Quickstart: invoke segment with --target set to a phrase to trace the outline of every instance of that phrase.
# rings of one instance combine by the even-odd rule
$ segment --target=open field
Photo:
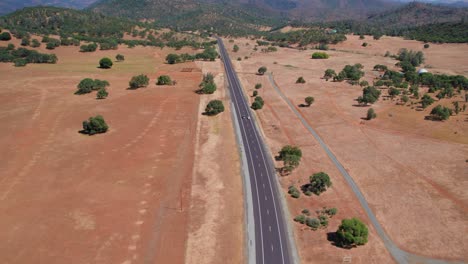
[[[61,47],[51,51],[45,49],[43,44],[38,50],[45,53],[55,53],[59,59],[58,64],[30,64],[20,69],[9,63],[0,63],[0,119],[3,125],[0,137],[0,201],[0,237],[4,242],[0,247],[0,254],[4,263],[184,263],[188,235],[194,225],[191,221],[194,206],[203,206],[199,213],[211,210],[210,204],[203,205],[192,190],[192,181],[196,151],[196,142],[204,143],[208,136],[206,126],[197,129],[201,115],[199,103],[201,96],[194,93],[202,77],[200,67],[193,62],[166,66],[164,59],[171,49],[136,47],[132,49],[121,47],[115,51],[97,51],[93,53],[80,53],[77,47]],[[235,239],[228,241],[217,240],[217,245],[224,249],[219,255],[237,261],[242,259],[242,189],[236,157],[233,153],[227,160],[215,159],[210,163],[219,167],[229,163],[231,172],[215,180],[232,188],[218,199],[222,209],[234,207],[227,215],[236,219],[229,223],[223,221],[216,225],[216,235],[228,226],[233,229]],[[110,84],[108,99],[96,101],[96,93],[77,96],[73,94],[79,81],[87,77],[107,80]],[[82,129],[82,121],[98,114],[103,115],[110,128],[108,132],[90,137],[77,132]],[[218,144],[228,151],[235,150],[235,143],[229,122],[220,126],[223,130]],[[128,82],[132,76],[144,73],[150,77],[150,86],[136,90],[127,90]],[[111,70],[97,69],[99,59],[106,56],[113,59],[117,53],[125,55],[125,62],[116,62]],[[177,81],[176,86],[155,86],[155,79],[162,74],[167,74]],[[229,120],[229,112],[219,118]],[[212,172],[208,171],[202,176],[210,178]],[[19,47],[19,40],[12,40],[15,46]],[[185,68],[193,68],[191,72],[181,71]],[[196,177],[195,184],[204,184]],[[187,48],[180,52],[193,52]]]
[[[387,49],[394,54],[401,48],[423,49],[423,43],[384,37],[380,41],[364,40],[372,44],[367,48],[360,47],[363,41],[348,35],[348,41],[331,47],[334,51],[327,51],[332,56],[327,60],[310,60],[311,51],[278,48],[278,52],[268,53],[252,52],[255,42],[241,38],[228,44],[228,48],[235,44],[240,46],[239,52],[231,53],[234,58],[247,56],[251,57],[235,63],[245,90],[251,95],[255,84],[262,83],[263,87],[258,91],[265,101],[265,107],[257,113],[272,153],[276,154],[287,143],[300,146],[304,154],[301,164],[291,175],[280,179],[286,196],[288,186],[305,184],[313,173],[324,171],[330,175],[334,186],[323,195],[308,197],[303,195],[298,199],[288,198],[290,212],[292,216],[298,215],[302,209],[308,209],[312,212],[325,206],[338,208],[338,212],[325,230],[311,231],[294,222],[296,239],[301,258],[306,263],[340,263],[345,256],[352,256],[352,263],[391,263],[392,259],[374,230],[370,228],[369,244],[351,250],[339,249],[327,241],[327,232],[335,232],[342,218],[359,217],[365,222],[369,222],[353,193],[315,140],[306,130],[285,103],[273,89],[267,76],[258,76],[254,74],[260,66],[266,66],[283,92],[296,105],[303,104],[305,96],[313,96],[316,102],[309,108],[296,107],[328,145],[357,183],[386,232],[399,247],[412,253],[437,258],[468,261],[464,231],[468,223],[467,168],[465,161],[468,155],[468,130],[467,113],[463,112],[447,121],[439,122],[424,120],[434,105],[441,104],[450,106],[453,100],[463,101],[460,95],[450,99],[444,99],[423,111],[417,111],[409,106],[396,105],[396,101],[380,99],[373,107],[377,112],[378,118],[369,122],[363,120],[369,107],[356,107],[356,98],[362,94],[362,88],[345,83],[326,82],[322,77],[325,69],[330,68],[340,71],[346,64],[363,63],[366,75],[364,79],[370,82],[379,74],[371,70],[375,64],[383,64],[393,68],[397,61],[383,56]],[[468,45],[431,45],[430,49],[424,50],[431,71],[468,76],[467,65]],[[294,84],[299,76],[305,77],[307,84]]]

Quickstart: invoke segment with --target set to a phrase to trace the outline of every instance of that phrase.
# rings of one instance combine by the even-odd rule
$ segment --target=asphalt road
[[[246,156],[251,186],[254,216],[255,242],[255,263],[262,264],[282,264],[293,263],[290,253],[286,231],[286,226],[279,199],[280,194],[276,186],[274,177],[277,177],[270,156],[263,146],[265,146],[261,136],[255,124],[255,119],[252,117],[250,108],[242,90],[241,86],[223,42],[219,37],[218,42],[221,58],[224,63],[230,93],[238,120],[237,121],[239,125]]]

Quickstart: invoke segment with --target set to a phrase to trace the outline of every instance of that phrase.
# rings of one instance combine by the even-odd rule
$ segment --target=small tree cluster
[[[256,97],[255,97],[254,101],[251,106],[252,109],[255,110],[259,110],[263,108],[264,104],[264,99],[263,101],[262,97],[258,96]]]
[[[324,77],[326,80],[327,81],[332,78],[333,78],[337,75],[335,71],[336,70],[331,69],[327,69],[325,72],[323,79]]]
[[[332,183],[328,174],[323,172],[313,174],[310,178],[310,182],[309,183],[302,186],[303,193],[309,196],[313,193],[317,195],[319,195],[327,190],[327,188],[331,187]]]
[[[214,81],[214,75],[211,73],[207,73],[207,74],[203,76],[203,79],[199,86],[201,89],[197,92],[204,94],[213,94],[217,89],[217,87]]]
[[[221,100],[211,100],[207,105],[205,109],[205,114],[208,115],[213,116],[211,115],[216,115],[219,113],[224,112],[224,106]]]
[[[84,45],[80,46],[80,52],[92,52],[96,51],[96,50],[98,46],[96,43],[90,43],[92,44]]]
[[[327,53],[323,52],[314,52],[312,55],[312,59],[328,59],[329,57],[329,55]]]
[[[133,76],[129,82],[129,86],[131,89],[135,89],[148,86],[149,82],[149,78],[145,75],[141,74],[142,75]]]
[[[281,149],[277,158],[279,160],[283,161],[283,168],[281,168],[281,173],[286,174],[290,173],[291,172],[300,165],[300,163],[302,156],[302,152],[300,148],[296,146],[286,145]]]
[[[97,99],[103,99],[107,98],[109,93],[107,92],[106,88],[102,88],[98,90],[97,95]]]
[[[79,84],[77,86],[78,90],[74,93],[78,95],[84,94],[103,89],[105,89],[105,87],[109,86],[109,82],[102,80],[96,79],[86,78],[82,80],[81,80]]]
[[[421,105],[423,109],[428,108],[426,107],[434,103],[435,100],[429,95],[428,94],[424,94],[422,98],[421,99]]]
[[[357,81],[364,76],[363,65],[358,63],[359,64],[351,65],[346,65],[343,69],[339,74],[334,76],[333,79],[335,81],[341,81],[346,80]]]
[[[103,133],[107,132],[108,128],[108,126],[102,116],[99,115],[95,117],[91,117],[87,120],[83,121],[83,128],[82,133],[90,135],[98,134],[99,133]]]
[[[171,80],[170,76],[166,75],[162,75],[157,78],[156,86],[157,85],[173,85],[173,81]]]

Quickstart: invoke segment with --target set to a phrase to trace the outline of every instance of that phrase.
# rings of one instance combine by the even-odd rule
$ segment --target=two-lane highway
[[[285,221],[279,198],[279,193],[275,180],[276,174],[270,157],[264,146],[265,146],[261,136],[255,124],[255,118],[252,117],[250,108],[242,90],[241,86],[223,42],[220,38],[217,37],[221,58],[224,63],[230,93],[237,117],[241,136],[243,142],[250,180],[251,188],[254,215],[255,237],[255,263],[262,264],[286,264],[293,263],[291,257]]]

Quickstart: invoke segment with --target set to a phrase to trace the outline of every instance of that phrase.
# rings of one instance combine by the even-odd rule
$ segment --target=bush
[[[83,129],[82,133],[90,135],[98,134],[99,133],[103,133],[107,132],[108,128],[108,126],[102,116],[99,115],[95,117],[90,117],[88,121],[83,121]]]
[[[84,94],[89,93],[93,91],[102,89],[110,85],[109,84],[107,81],[103,80],[96,79],[94,80],[90,78],[86,78],[82,80],[81,80],[79,84],[77,86],[78,90],[74,93],[77,94]]]
[[[107,90],[104,88],[102,88],[98,90],[97,95],[97,99],[103,99],[107,98],[108,94]]]
[[[222,112],[224,112],[224,106],[222,101],[218,100],[211,100],[207,105],[205,109],[205,114],[210,115],[216,115]]]
[[[310,96],[309,96],[305,98],[305,102],[308,107],[310,107],[310,106],[314,101],[314,97]]]
[[[50,42],[46,44],[46,49],[52,50],[56,48],[56,46],[52,43]]]
[[[319,228],[320,224],[321,224],[319,220],[315,218],[307,218],[306,221],[306,225],[312,229],[313,230],[317,230]]]
[[[294,186],[290,186],[288,189],[288,194],[290,194],[293,198],[297,198],[296,199],[300,197],[300,191]]]
[[[255,86],[255,89],[259,89],[262,88],[262,84],[261,83],[257,83]]]
[[[238,52],[239,50],[239,49],[238,45],[234,45],[233,48],[233,52]]]
[[[265,66],[263,66],[258,69],[258,74],[263,75],[266,73],[267,69]]]
[[[362,45],[362,47],[367,47],[368,45],[367,41],[366,43],[365,41]]]
[[[30,44],[30,39],[26,38],[23,38],[21,41],[20,45],[23,46],[29,46]]]
[[[118,54],[116,56],[116,60],[120,62],[120,61],[124,61],[125,59],[124,55]]]
[[[325,72],[324,77],[326,80],[327,81],[329,80],[327,79],[333,78],[337,75],[336,74],[335,70],[331,69],[327,69]]]
[[[306,83],[305,79],[303,77],[299,77],[296,82],[297,83],[303,84]]]
[[[7,32],[3,32],[1,33],[0,34],[0,41],[7,41],[11,40],[11,34]]]
[[[372,104],[376,102],[380,96],[381,92],[381,91],[372,86],[368,86],[370,87],[365,87],[363,90],[363,95],[358,97],[357,100],[359,104],[363,105]]]
[[[361,64],[356,64],[354,65],[346,65],[343,69],[339,74],[339,75],[334,78],[335,79],[336,77],[336,80],[341,81],[345,79],[348,79],[353,81],[357,81],[364,76],[364,71],[362,71],[363,67]]]
[[[175,64],[181,62],[181,58],[180,57],[178,54],[169,54],[166,56],[166,60],[168,64]]]
[[[162,75],[158,77],[157,82],[156,84],[159,85],[172,85],[172,81],[170,77],[171,76],[166,75]]]
[[[258,91],[253,91],[253,97],[256,97],[258,95]]]
[[[430,47],[431,46],[427,43],[425,44],[424,45],[425,50],[426,49]]]
[[[433,119],[442,121],[443,120],[448,120],[449,118],[452,114],[452,109],[451,109],[447,107],[443,107],[439,105],[438,105],[432,109],[430,113],[430,114]]]
[[[312,59],[328,59],[329,57],[329,55],[327,53],[323,52],[316,52],[312,54]]]
[[[80,52],[92,52],[96,51],[97,48],[97,44],[95,43],[91,43],[93,44],[84,45],[80,46]]]
[[[316,173],[311,176],[310,177],[310,183],[305,186],[305,189],[317,195],[319,195],[327,190],[327,188],[331,187],[332,185],[331,181],[328,175],[329,174],[327,174],[323,172],[318,172],[320,173]]]
[[[31,43],[31,47],[35,48],[40,47],[41,44],[37,39],[33,39]]]
[[[264,100],[261,98],[263,97],[257,96],[254,101],[251,106],[252,109],[257,110],[262,109],[264,105]]]
[[[113,64],[112,60],[106,57],[104,58],[102,58],[99,62],[100,68],[105,69],[110,69],[113,65]]]
[[[148,86],[149,82],[149,78],[145,75],[141,74],[142,75],[134,76],[133,76],[129,83],[129,85],[131,89],[135,89]]]
[[[377,117],[377,115],[374,110],[373,108],[369,108],[367,112],[367,116],[366,118],[367,120],[371,120]]]
[[[343,219],[337,231],[336,230],[337,241],[336,241],[338,245],[347,248],[366,244],[368,240],[368,229],[366,225],[356,218],[350,219]]]
[[[424,95],[421,100],[421,104],[423,109],[428,108],[426,107],[434,103],[435,100],[430,96],[428,94],[424,94]]]
[[[328,208],[324,210],[326,214],[330,217],[332,217],[337,214],[338,211],[337,208]]]

